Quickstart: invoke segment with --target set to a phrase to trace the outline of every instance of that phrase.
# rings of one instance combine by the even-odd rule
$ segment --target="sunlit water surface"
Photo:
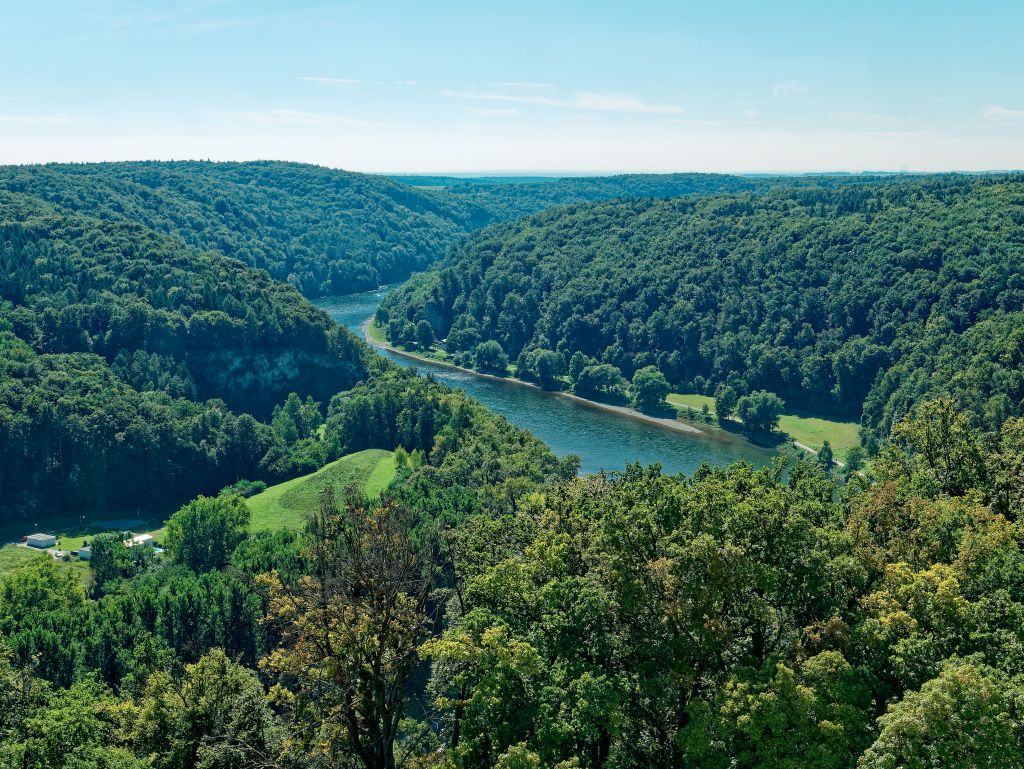
[[[770,460],[770,454],[742,440],[717,430],[699,435],[686,434],[611,413],[600,411],[574,401],[513,383],[479,377],[449,368],[406,359],[379,348],[378,353],[402,366],[413,366],[423,373],[431,373],[437,381],[462,390],[495,412],[536,435],[559,455],[576,454],[581,458],[581,472],[589,473],[605,470],[620,470],[634,461],[646,465],[658,462],[667,473],[691,473],[702,464],[723,465],[742,460],[761,466]],[[373,292],[322,299],[316,303],[339,322],[362,337],[361,325],[373,315],[388,289],[384,288]]]

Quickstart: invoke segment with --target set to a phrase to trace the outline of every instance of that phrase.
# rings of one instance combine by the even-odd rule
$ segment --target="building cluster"
[[[48,550],[57,546],[57,538],[54,534],[42,533],[35,533],[22,538],[24,544],[28,547],[43,550]],[[126,547],[154,547],[156,543],[151,534],[132,534],[123,542]],[[91,546],[85,545],[77,550],[78,557],[84,560],[91,560]],[[53,551],[54,557],[61,557],[65,554],[61,551]]]

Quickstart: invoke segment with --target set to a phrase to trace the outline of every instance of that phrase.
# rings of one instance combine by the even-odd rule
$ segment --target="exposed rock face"
[[[234,410],[251,412],[258,417],[267,417],[275,404],[282,402],[293,391],[304,397],[310,394],[315,400],[326,403],[333,394],[350,388],[366,376],[365,368],[354,361],[341,358],[334,351],[312,352],[294,349],[278,351],[245,351],[235,350],[199,351],[188,357],[199,365],[191,366],[200,399],[221,398]]]

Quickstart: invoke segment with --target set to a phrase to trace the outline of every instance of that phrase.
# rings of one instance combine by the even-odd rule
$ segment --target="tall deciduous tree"
[[[654,366],[646,366],[635,373],[632,381],[633,391],[633,405],[640,410],[652,410],[662,406],[670,391],[669,383],[663,374]]]
[[[277,699],[292,710],[299,739],[314,753],[331,762],[353,755],[368,769],[395,769],[395,743],[406,708],[408,681],[418,662],[418,648],[429,627],[425,607],[431,581],[420,553],[410,540],[408,511],[387,500],[372,508],[350,499],[339,509],[329,488],[309,526],[310,545],[306,553],[311,565],[310,574],[295,583],[286,582],[275,572],[264,579],[270,594],[268,618],[281,632],[282,645],[264,660],[264,668],[278,676]]]
[[[754,434],[769,434],[777,428],[784,404],[782,400],[776,394],[762,390],[744,396],[739,399],[736,409],[737,416],[742,421],[746,432]]]

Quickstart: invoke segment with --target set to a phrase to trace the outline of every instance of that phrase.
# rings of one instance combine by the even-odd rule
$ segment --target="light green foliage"
[[[677,765],[683,755],[650,737],[652,730],[666,729],[673,745],[686,706],[709,682],[726,673],[723,659],[744,660],[760,664],[783,643],[777,623],[799,606],[826,615],[838,595],[850,589],[840,577],[828,588],[817,580],[831,559],[830,546],[818,540],[813,522],[828,517],[830,505],[819,475],[799,470],[800,491],[780,488],[771,469],[755,473],[740,466],[729,471],[710,471],[693,486],[632,467],[621,480],[581,479],[545,496],[526,501],[522,515],[538,522],[535,534],[518,555],[503,548],[469,555],[464,545],[454,552],[455,573],[467,575],[460,603],[470,608],[439,641],[429,643],[438,705],[445,709],[449,734],[459,733],[458,765],[471,765],[487,750],[509,750],[522,743],[547,766],[579,757],[584,765]],[[645,706],[638,709],[627,698],[630,691],[644,691]],[[527,533],[533,527],[524,521],[513,528]]]
[[[142,754],[155,756],[154,769],[234,769],[274,760],[280,750],[281,730],[274,720],[262,685],[254,672],[230,660],[221,649],[215,649],[195,663],[186,667],[182,679],[176,680],[164,672],[155,673],[148,679],[135,730],[136,745]]]
[[[274,430],[286,444],[293,444],[301,439],[308,439],[317,435],[319,427],[323,424],[323,415],[319,404],[313,401],[312,397],[308,397],[304,403],[295,392],[289,394],[284,403],[274,407],[271,423]]]
[[[226,566],[232,552],[245,537],[249,526],[250,512],[244,500],[239,497],[221,496],[214,498],[200,497],[184,506],[172,515],[167,524],[167,545],[176,561],[197,572],[203,572],[220,569]]]
[[[655,410],[662,406],[670,390],[668,382],[660,371],[655,366],[648,366],[640,369],[634,374],[632,382],[633,398],[633,405],[642,411]]]
[[[723,385],[716,393],[714,401],[714,409],[721,420],[730,417],[735,411],[738,403],[739,397],[734,388],[729,385]]]
[[[378,449],[367,449],[341,458],[314,473],[273,486],[245,501],[251,511],[250,530],[254,531],[286,528],[299,530],[304,526],[306,515],[318,505],[319,496],[327,486],[333,486],[339,493],[351,487],[367,497],[377,497],[394,477],[396,469],[395,455],[391,452]]]
[[[89,567],[93,570],[95,588],[99,594],[103,593],[109,584],[130,575],[133,563],[132,554],[126,546],[119,533],[110,532],[98,534],[91,540],[91,557],[89,561]]]
[[[19,737],[4,743],[0,749],[0,755],[7,766],[23,769],[146,769],[150,763],[135,755],[130,746],[131,729],[135,713],[133,705],[118,699],[105,687],[93,680],[85,679],[64,690],[46,692],[44,703],[32,709],[21,724]]]
[[[505,376],[508,372],[508,358],[498,341],[489,340],[476,346],[473,351],[473,358],[476,366],[480,371]]]
[[[1003,676],[968,665],[952,664],[934,679],[925,683],[919,691],[909,691],[903,700],[894,704],[878,720],[880,731],[875,742],[858,761],[858,769],[924,768],[929,767],[1008,769],[1019,767],[1024,750],[1024,727],[1020,707],[1024,695],[1018,683],[1011,683]]]
[[[56,564],[51,557],[42,557],[0,581],[0,633],[19,666],[32,665],[41,676],[62,685],[69,685],[75,678],[80,661],[80,639],[86,631],[87,604],[83,587],[73,572]]]
[[[576,394],[607,399],[620,400],[625,398],[628,383],[618,368],[611,364],[603,363],[584,366],[573,383],[573,389]]]
[[[862,673],[853,668],[839,652],[822,652],[792,667],[772,661],[759,671],[743,671],[726,682],[715,701],[707,705],[701,703],[694,708],[693,721],[684,731],[681,739],[685,755],[694,763],[709,769],[760,769],[767,766],[776,769],[840,769],[850,766],[850,759],[863,749],[869,734],[870,691]]]
[[[567,373],[567,364],[563,354],[547,349],[533,348],[522,351],[516,363],[516,376],[522,379],[535,382],[545,389],[557,389],[561,383],[557,380]]]
[[[744,431],[754,435],[773,433],[778,426],[784,403],[776,394],[762,390],[740,397],[737,403],[736,414],[742,423]]]

